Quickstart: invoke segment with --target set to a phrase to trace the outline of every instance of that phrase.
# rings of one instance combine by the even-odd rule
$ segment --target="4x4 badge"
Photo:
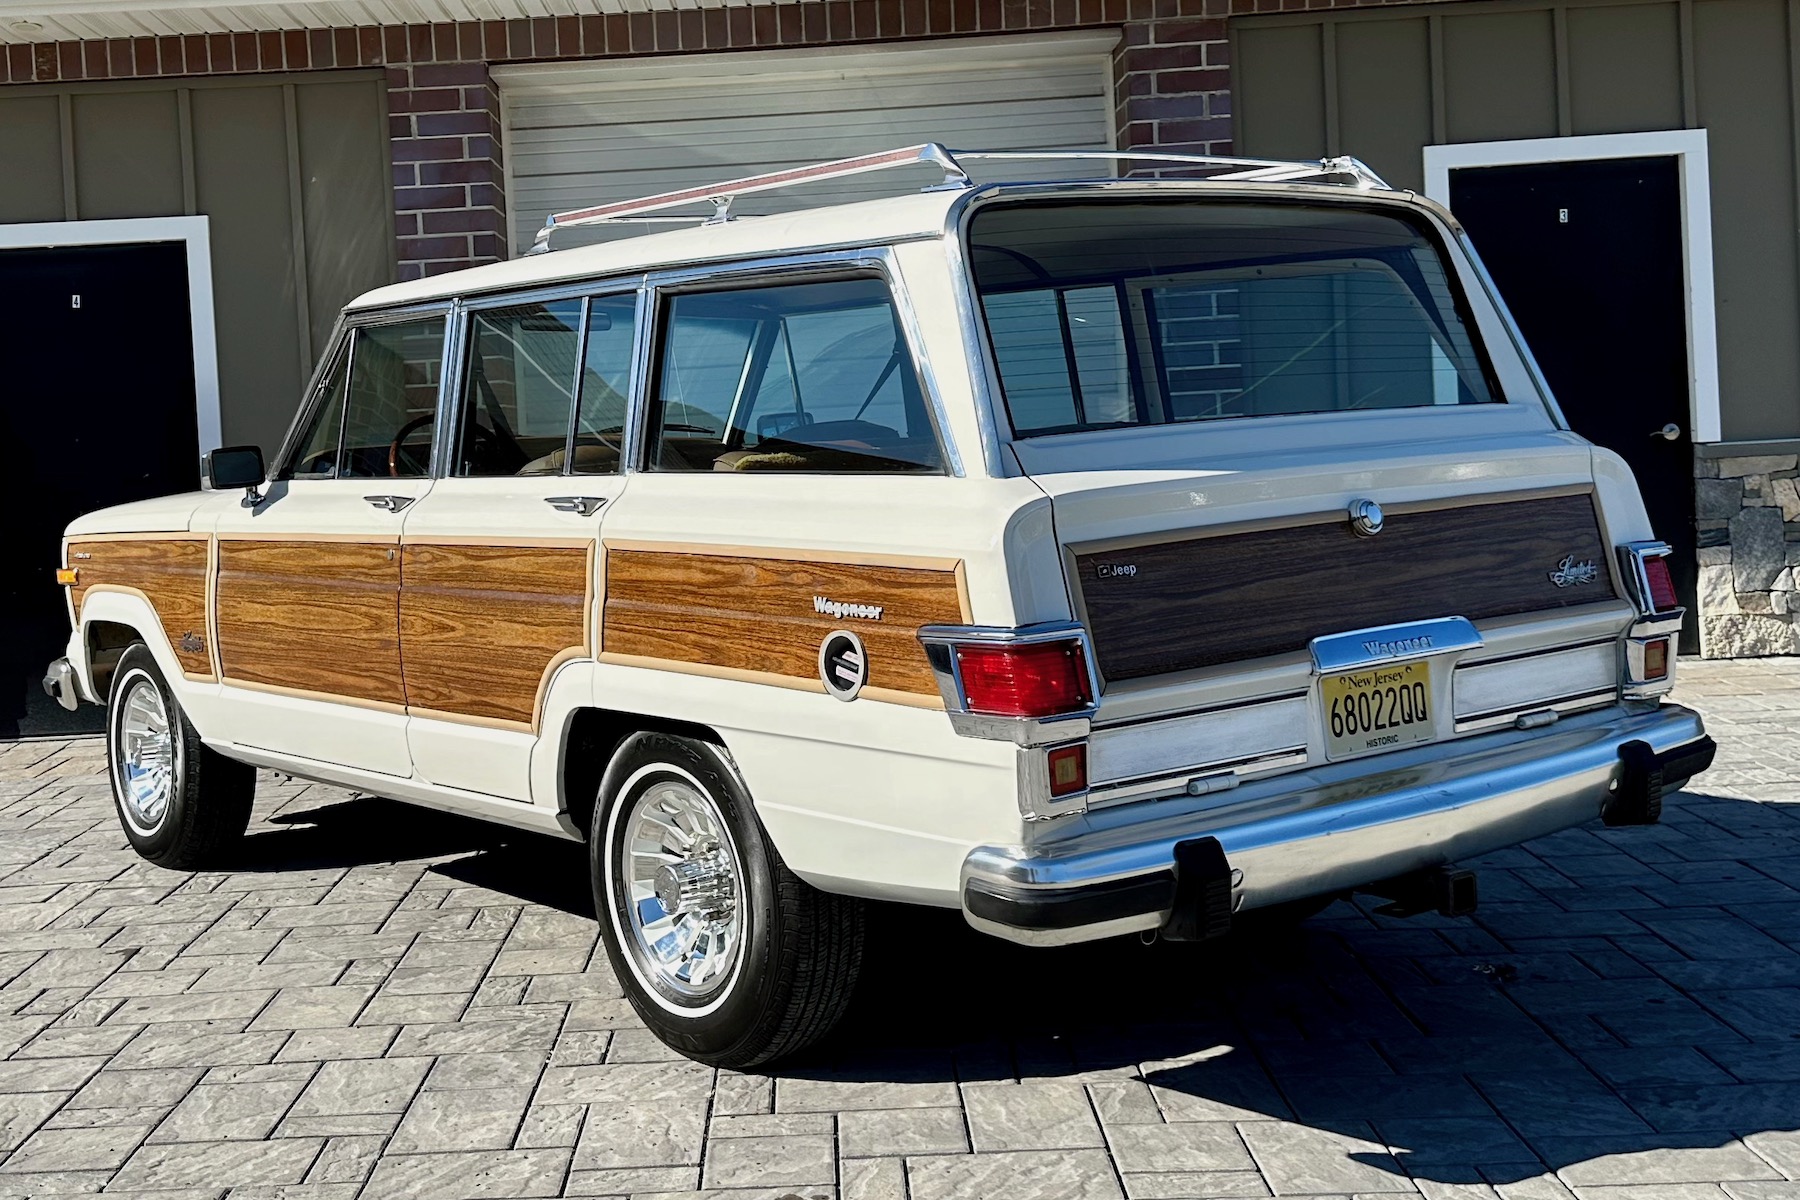
[[[199,653],[205,651],[205,640],[194,632],[188,631],[183,634],[179,644],[181,650],[188,653]]]
[[[1550,581],[1559,588],[1583,585],[1595,582],[1598,577],[1598,569],[1595,563],[1590,560],[1577,562],[1573,554],[1563,558],[1556,568],[1547,575]]]

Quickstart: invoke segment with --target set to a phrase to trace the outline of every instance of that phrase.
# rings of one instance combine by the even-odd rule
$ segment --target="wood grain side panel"
[[[87,593],[96,588],[123,589],[142,593],[152,606],[185,674],[214,679],[207,638],[206,605],[208,539],[201,536],[179,539],[113,539],[71,542],[68,548],[69,565],[78,569],[78,581],[71,589],[77,616]]]
[[[408,543],[403,546],[399,619],[406,694],[411,707],[490,720],[535,724],[539,691],[547,670],[573,653],[589,653],[591,553],[589,548]]]
[[[851,628],[862,638],[870,658],[870,687],[936,697],[936,684],[916,635],[922,624],[957,624],[966,620],[956,569],[928,569],[882,565],[607,548],[603,643],[608,653],[817,681],[819,645],[832,629]],[[815,613],[817,595],[842,603],[882,606],[880,621]]]
[[[1302,650],[1317,635],[1449,615],[1478,619],[1573,606],[1614,598],[1610,561],[1590,495],[1582,494],[1455,507],[1390,516],[1383,531],[1373,538],[1357,538],[1344,521],[1188,539],[1076,555],[1076,570],[1103,675],[1114,681]],[[1558,588],[1549,576],[1566,556],[1595,565],[1599,576],[1592,583]]]
[[[404,704],[398,633],[399,552],[391,543],[221,539],[219,544],[216,595],[219,651],[225,679],[398,705]]]

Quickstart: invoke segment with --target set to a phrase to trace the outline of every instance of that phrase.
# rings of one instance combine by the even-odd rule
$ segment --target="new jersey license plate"
[[[1323,676],[1320,693],[1327,739],[1327,757],[1336,759],[1428,741],[1434,737],[1431,682],[1428,663],[1420,661],[1384,666],[1375,666]]]

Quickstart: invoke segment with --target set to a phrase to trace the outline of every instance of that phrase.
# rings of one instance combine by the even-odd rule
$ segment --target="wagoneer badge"
[[[840,602],[821,595],[814,595],[813,600],[815,612],[821,615],[829,615],[837,619],[854,618],[880,621],[883,617],[884,606]]]
[[[1573,554],[1562,559],[1557,568],[1547,574],[1550,581],[1559,588],[1590,584],[1598,579],[1598,568],[1592,560],[1577,562]]]
[[[819,669],[821,678],[828,693],[840,701],[854,700],[868,681],[868,657],[863,644],[856,633],[845,630],[837,630],[827,635],[821,646],[819,654]]]

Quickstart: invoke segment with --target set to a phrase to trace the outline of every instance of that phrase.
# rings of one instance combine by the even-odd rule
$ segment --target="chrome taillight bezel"
[[[1621,571],[1624,578],[1629,598],[1643,617],[1665,618],[1672,615],[1678,618],[1685,613],[1680,606],[1658,611],[1654,602],[1645,564],[1647,559],[1671,557],[1672,549],[1667,543],[1660,541],[1637,541],[1624,544],[1617,548]]]
[[[931,666],[947,713],[958,735],[1011,742],[1021,746],[1038,746],[1086,737],[1098,707],[1100,679],[1092,642],[1086,628],[1077,622],[1048,622],[1019,627],[930,625],[920,629],[918,635]],[[1087,705],[1070,712],[1040,717],[1009,716],[972,712],[969,705],[955,648],[968,645],[1013,646],[1066,641],[1078,643],[1087,676]]]
[[[1678,606],[1659,611],[1655,606],[1645,564],[1650,558],[1669,558],[1673,550],[1667,543],[1659,541],[1638,541],[1620,545],[1617,550],[1621,569],[1630,599],[1640,615],[1622,638],[1621,671],[1621,698],[1628,700],[1651,700],[1666,694],[1673,688],[1676,674],[1676,644],[1685,616],[1685,609]],[[1667,640],[1666,674],[1656,679],[1646,678],[1646,650],[1651,643]]]

